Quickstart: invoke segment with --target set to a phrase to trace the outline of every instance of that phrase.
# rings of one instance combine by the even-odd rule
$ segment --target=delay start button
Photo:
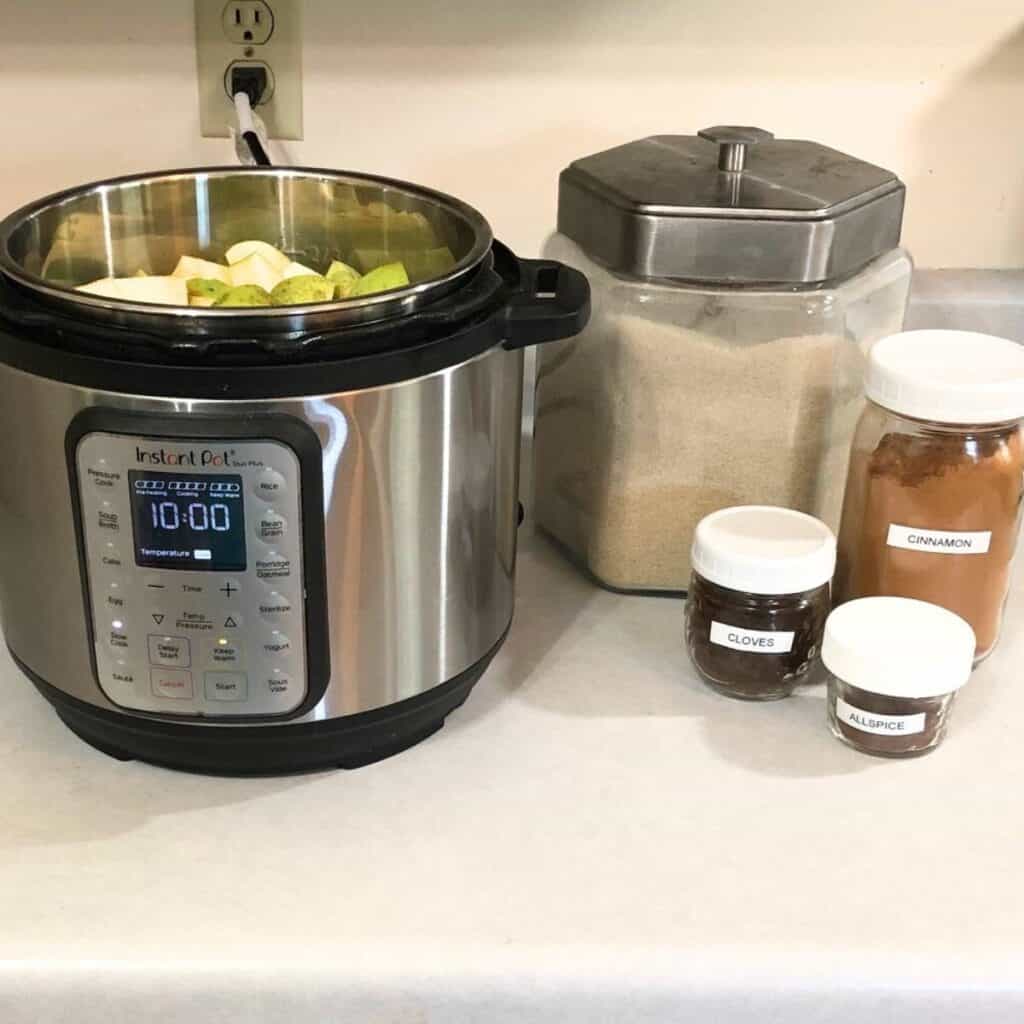
[[[254,478],[252,486],[254,493],[259,497],[268,502],[275,502],[284,497],[287,489],[287,484],[284,476],[276,470],[266,467]]]

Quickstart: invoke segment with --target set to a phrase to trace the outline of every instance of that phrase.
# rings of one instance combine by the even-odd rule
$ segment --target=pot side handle
[[[519,259],[521,277],[519,287],[510,297],[506,312],[506,329],[504,347],[510,351],[577,335],[586,325],[590,316],[590,287],[587,278],[580,272],[557,261],[538,259]]]

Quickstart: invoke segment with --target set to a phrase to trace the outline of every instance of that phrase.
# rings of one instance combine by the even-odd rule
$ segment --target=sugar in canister
[[[815,680],[819,663],[822,632],[830,607],[830,584],[836,561],[836,540],[827,526],[809,515],[789,509],[767,506],[745,506],[721,510],[703,518],[696,528],[691,555],[693,569],[686,607],[686,644],[694,665],[702,679],[723,695],[752,700],[770,700],[788,696],[798,684]]]

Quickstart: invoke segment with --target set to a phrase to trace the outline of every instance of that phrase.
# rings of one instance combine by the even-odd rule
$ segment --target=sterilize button
[[[277,658],[283,658],[291,653],[291,644],[289,639],[284,633],[279,630],[273,630],[266,639],[263,644],[263,650],[269,656]]]
[[[284,496],[287,488],[285,477],[279,472],[271,468],[267,467],[256,476],[253,482],[254,493],[265,501],[272,502],[276,501]]]
[[[259,609],[261,616],[269,621],[279,621],[290,614],[293,609],[290,599],[276,591],[270,591],[260,600]]]
[[[193,685],[191,673],[185,670],[169,668],[155,668],[150,670],[152,692],[159,697],[174,699],[189,699],[193,697]]]
[[[257,537],[265,542],[269,543],[283,537],[287,529],[287,522],[281,514],[272,509],[267,509],[259,515],[256,524],[256,531]]]

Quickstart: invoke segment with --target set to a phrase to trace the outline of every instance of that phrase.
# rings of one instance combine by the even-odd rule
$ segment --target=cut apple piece
[[[185,278],[186,280],[199,278],[220,281],[227,285],[231,284],[230,268],[214,262],[195,257],[185,255],[180,258],[171,276]]]
[[[355,288],[361,276],[356,269],[340,261],[335,260],[331,264],[325,276],[327,280],[335,286],[335,299],[342,299],[351,295]]]
[[[230,286],[219,280],[203,278],[193,278],[186,282],[190,306],[211,306],[226,294]]]
[[[258,285],[250,284],[232,288],[214,303],[216,307],[246,307],[267,306],[271,305],[270,296],[267,291]]]
[[[257,285],[269,293],[281,279],[281,273],[273,266],[259,253],[255,252],[240,261],[232,265],[230,269],[231,283],[234,287],[245,285]]]
[[[288,263],[281,274],[281,280],[287,280],[291,278],[303,276],[321,276],[317,271],[298,262],[293,261]]]
[[[168,276],[148,276],[143,278],[135,277],[115,279],[118,286],[118,297],[124,300],[135,302],[187,306],[189,302],[185,279]]]
[[[117,279],[106,277],[75,287],[77,291],[102,297],[109,298],[119,298],[121,297]]]
[[[273,305],[296,305],[328,301],[333,298],[335,285],[316,273],[301,275],[282,280],[273,290],[270,297]]]
[[[352,293],[353,297],[363,296],[406,286],[410,283],[408,275],[403,264],[399,262],[393,262],[376,268],[365,275],[358,281]]]
[[[259,255],[271,266],[276,270],[279,278],[290,262],[289,258],[273,246],[266,242],[258,240],[245,240],[237,243],[229,248],[226,253],[227,262],[233,266],[242,262],[255,254]]]

